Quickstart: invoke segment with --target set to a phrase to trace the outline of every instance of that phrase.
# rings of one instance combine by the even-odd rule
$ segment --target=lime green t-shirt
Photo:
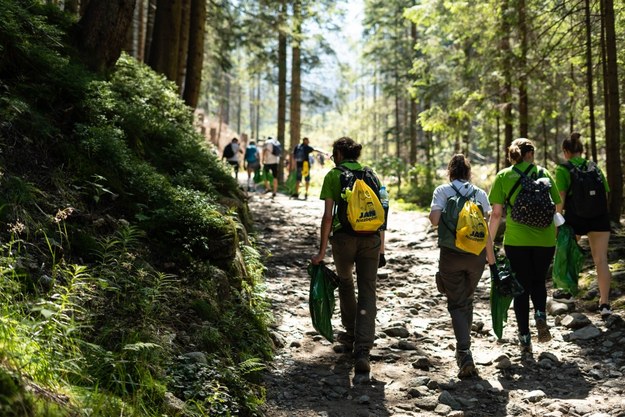
[[[568,191],[570,187],[571,183],[570,173],[568,167],[564,165],[558,165],[555,172],[556,180],[556,185],[559,191]],[[587,164],[587,160],[580,156],[578,157],[574,157],[569,160],[575,167],[580,167]],[[608,183],[602,171],[599,168],[599,170],[606,192],[609,192],[610,190]]]
[[[336,203],[341,199],[341,188],[340,177],[342,172],[340,170],[333,168],[325,175],[320,195],[320,200],[331,199]],[[340,164],[351,170],[359,170],[363,169],[362,165],[355,161],[347,160],[340,163]],[[336,213],[334,213],[332,231],[339,230],[341,226]]]
[[[555,226],[552,221],[551,225],[545,228],[537,228],[518,223],[511,218],[511,211],[509,208],[506,212],[506,229],[504,235],[504,245],[517,246],[529,246],[550,247],[555,246],[556,241]],[[505,206],[507,197],[520,176],[511,166],[498,172],[489,194],[489,200],[491,205],[500,204]],[[562,202],[554,179],[545,168],[540,168],[542,174],[539,176],[548,178],[551,184],[550,194],[554,204]],[[513,165],[524,173],[529,165],[528,161]],[[521,188],[520,183],[510,200],[513,205]],[[538,169],[535,165],[528,174],[538,173]]]

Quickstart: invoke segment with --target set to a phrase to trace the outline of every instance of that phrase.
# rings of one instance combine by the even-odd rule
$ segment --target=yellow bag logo
[[[479,255],[485,247],[488,236],[488,229],[483,214],[475,202],[467,199],[458,216],[458,220],[456,228],[456,239],[455,241],[456,247],[472,254]]]
[[[365,181],[361,179],[356,179],[351,192],[346,196],[347,204],[347,217],[352,228],[356,232],[375,232],[384,224],[384,210],[379,199],[375,193]]]

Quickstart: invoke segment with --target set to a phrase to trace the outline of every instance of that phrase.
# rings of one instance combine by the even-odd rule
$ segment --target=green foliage
[[[264,269],[259,256],[247,240],[244,226],[249,225],[249,214],[234,180],[192,127],[192,113],[178,97],[175,86],[125,55],[120,60],[117,70],[106,80],[86,71],[64,43],[66,30],[73,22],[56,7],[44,7],[40,1],[0,1],[0,201],[0,236],[0,393],[0,414],[12,417],[54,417],[76,415],[75,406],[93,416],[123,415],[136,417],[164,415],[167,366],[176,355],[187,352],[189,340],[202,341],[196,345],[222,357],[216,388],[205,397],[188,397],[197,415],[254,415],[264,394],[254,380],[259,367],[256,358],[269,359],[272,350],[267,331],[267,305],[261,300],[260,283]],[[41,387],[31,395],[23,388],[31,383]],[[57,400],[56,390],[65,392],[69,400]]]
[[[206,363],[198,362],[186,357],[179,357],[171,366],[170,373],[170,389],[177,397],[188,401],[191,405],[189,412],[195,416],[218,416],[225,417],[242,415],[251,416],[261,415],[258,408],[264,396],[264,390],[258,385],[250,381],[248,377],[264,369],[263,365],[256,360],[248,360],[236,365],[225,364],[219,356],[211,356]]]

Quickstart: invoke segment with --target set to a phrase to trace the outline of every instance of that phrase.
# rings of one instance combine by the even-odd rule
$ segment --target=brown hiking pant
[[[364,236],[355,236],[345,233],[337,233],[331,237],[332,252],[337,274],[340,278],[339,293],[341,320],[346,332],[355,338],[354,347],[355,351],[360,347],[371,349],[375,335],[375,320],[377,311],[376,302],[376,286],[379,257],[381,242],[379,234]],[[358,291],[358,297],[356,297],[354,281],[352,273],[354,265],[356,266],[356,280]]]
[[[452,325],[457,344],[455,349],[460,350],[470,349],[471,337],[470,333],[473,319],[473,295],[484,270],[486,258],[484,251],[478,256],[468,253],[461,253],[448,248],[440,247],[439,270],[436,276],[436,281],[439,291],[447,296],[447,307],[452,320]]]

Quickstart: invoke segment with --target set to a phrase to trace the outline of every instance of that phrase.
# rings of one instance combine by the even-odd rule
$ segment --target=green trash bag
[[[285,184],[287,190],[289,195],[293,195],[295,193],[295,189],[297,180],[297,175],[295,170],[289,174],[289,175]]]
[[[571,226],[564,224],[558,228],[558,233],[552,273],[553,284],[555,288],[562,289],[573,295],[577,295],[578,291],[578,278],[584,262],[584,254],[581,248],[576,241],[574,231]]]
[[[314,328],[324,337],[329,341],[333,343],[333,333],[331,321],[335,305],[334,291],[338,286],[338,276],[323,264],[315,265],[310,264],[308,267],[308,273],[311,278],[309,300],[309,308],[312,321]]]
[[[508,312],[509,308],[514,297],[521,295],[524,291],[523,287],[517,282],[508,260],[504,255],[497,258],[498,277],[491,277],[490,302],[491,314],[493,330],[499,340],[502,338],[504,322],[507,322]]]
[[[264,181],[265,177],[264,175],[264,171],[260,169],[256,169],[253,178],[254,183],[257,184],[258,184]]]

